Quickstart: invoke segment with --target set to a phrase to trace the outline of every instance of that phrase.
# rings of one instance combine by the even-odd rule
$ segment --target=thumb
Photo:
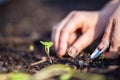
[[[98,50],[99,48],[100,50],[104,48],[107,44],[109,42],[110,42],[112,32],[113,28],[113,20],[110,20],[104,34],[102,40],[98,46]]]

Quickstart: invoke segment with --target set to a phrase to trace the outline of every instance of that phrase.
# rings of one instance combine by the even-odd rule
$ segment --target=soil
[[[51,51],[52,64],[49,59],[46,55],[44,51],[44,49],[42,45],[39,41],[41,40],[45,40],[44,41],[48,38],[42,38],[40,39],[39,39],[32,41],[28,43],[20,44],[15,43],[9,44],[13,41],[11,40],[8,44],[4,44],[2,43],[0,47],[0,73],[4,73],[13,71],[14,70],[22,71],[23,72],[27,72],[31,74],[32,74],[45,67],[54,64],[64,64],[73,68],[74,69],[81,69],[81,71],[85,72],[89,72],[103,74],[113,76],[119,77],[120,71],[120,61],[119,59],[111,60],[106,60],[100,59],[92,60],[90,59],[90,55],[89,48],[88,48],[78,56],[75,58],[74,59],[68,56],[67,55],[61,58],[57,57],[55,52],[54,52],[52,48]],[[33,46],[34,48],[34,50],[32,52],[30,48],[28,47]],[[34,64],[37,62],[39,62],[38,64]]]

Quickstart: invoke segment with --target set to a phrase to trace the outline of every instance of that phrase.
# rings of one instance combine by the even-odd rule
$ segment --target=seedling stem
[[[52,62],[52,60],[50,56],[50,47],[54,46],[53,45],[53,42],[46,42],[40,41],[41,45],[42,43],[45,49],[45,51],[50,61],[51,64]]]

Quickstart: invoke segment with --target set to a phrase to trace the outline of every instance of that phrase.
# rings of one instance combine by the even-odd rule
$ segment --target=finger
[[[76,33],[71,33],[70,36],[70,38],[68,42],[68,46],[72,45],[76,40],[78,36],[78,34]]]
[[[60,28],[58,29],[57,29],[59,24],[55,25],[52,29],[52,36],[51,36],[53,43],[54,41],[54,46],[55,50],[57,50],[58,42],[60,32]]]
[[[120,52],[105,52],[107,53],[103,53],[104,58],[107,59],[116,59],[120,57]]]
[[[51,36],[53,43],[54,41],[54,46],[57,51],[58,49],[58,44],[61,30],[64,26],[69,20],[70,19],[71,19],[74,14],[74,12],[71,13],[63,20],[59,23],[53,27],[52,32],[52,36]]]
[[[62,56],[66,54],[69,42],[70,38],[71,39],[70,35],[73,33],[75,33],[75,31],[80,27],[78,27],[78,22],[79,24],[81,23],[82,24],[82,21],[79,20],[79,23],[77,19],[78,18],[73,17],[65,26],[61,31],[61,33],[59,41],[59,45],[58,48],[59,46],[58,55],[61,56]],[[82,25],[79,25],[80,26]]]
[[[102,40],[98,46],[98,50],[99,48],[100,50],[104,48],[105,45],[106,47],[106,44],[110,42],[112,32],[113,28],[113,20],[111,18],[110,20],[104,34]]]
[[[74,47],[73,49],[74,49],[73,51],[71,51],[72,53],[68,53],[71,57],[75,58],[78,54],[79,53],[93,42],[92,41],[94,41],[96,39],[93,36],[94,35],[94,31],[90,30],[85,33],[76,40],[75,43],[73,43],[73,45],[72,45]],[[71,50],[71,48],[69,50]],[[77,50],[76,52],[75,50]],[[92,34],[90,35],[90,34]],[[76,48],[76,49],[75,49]],[[70,52],[70,51],[69,52]]]
[[[120,28],[119,27],[116,23],[115,26],[116,29],[115,29],[114,30],[112,34],[111,41],[111,43],[110,48],[108,53],[107,51],[104,55],[106,59],[115,59],[120,57],[120,43],[119,45],[120,41],[120,38],[119,40],[120,36],[120,35],[117,34],[117,31],[119,34],[119,32],[117,29]]]

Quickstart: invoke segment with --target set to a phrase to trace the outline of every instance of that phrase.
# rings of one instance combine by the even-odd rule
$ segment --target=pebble
[[[34,50],[34,45],[32,43],[29,47],[29,49],[32,53]]]
[[[87,71],[88,73],[88,68],[84,68],[83,70],[82,68],[82,72],[86,73]]]
[[[16,66],[17,71],[18,70],[22,69],[22,67],[20,66]]]
[[[8,69],[4,67],[2,68],[2,72],[8,72]]]
[[[83,63],[86,65],[84,66],[89,66],[89,63],[87,62]]]
[[[73,67],[72,65],[73,70],[77,70],[77,67],[73,65]]]
[[[71,64],[67,63],[64,65],[69,67],[70,65]]]
[[[4,63],[5,62],[0,61],[0,65],[1,67]]]
[[[116,65],[112,65],[110,66],[107,67],[111,70],[114,70],[118,68],[120,66]]]
[[[0,71],[4,72],[8,72],[8,69],[4,67],[3,68],[4,62],[0,61]]]
[[[8,66],[8,63],[6,62],[3,64],[6,66]]]
[[[84,65],[84,61],[82,60],[80,60],[79,63],[80,68],[83,68]]]

